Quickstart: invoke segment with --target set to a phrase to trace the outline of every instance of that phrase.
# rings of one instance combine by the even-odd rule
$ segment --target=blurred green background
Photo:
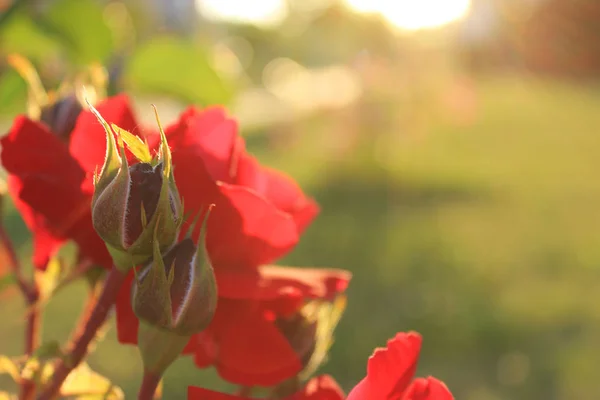
[[[364,376],[368,355],[398,331],[415,329],[425,337],[418,373],[443,379],[459,400],[600,399],[600,178],[600,3],[594,0],[440,0],[436,1],[282,0],[228,1],[156,0],[105,1],[83,0],[28,1],[0,0],[0,53],[18,52],[33,61],[47,87],[56,87],[60,81],[92,61],[101,61],[111,73],[111,90],[131,92],[142,120],[152,123],[149,104],[156,103],[166,124],[187,104],[226,104],[237,118],[251,150],[265,163],[290,173],[322,205],[322,213],[282,264],[341,267],[353,271],[348,309],[339,326],[329,362],[324,367],[347,391]],[[142,377],[136,348],[117,345],[112,329],[91,358],[91,365],[133,396]],[[80,311],[85,288],[78,283],[55,296],[45,316],[44,339],[64,340]],[[0,66],[0,126],[6,131],[14,114],[25,110],[26,85],[3,60]],[[188,384],[220,386],[213,371],[196,371],[190,359],[181,359],[166,375],[163,398],[183,398]],[[0,302],[0,353],[15,355],[21,353],[22,306],[15,295]],[[25,261],[30,251],[28,233],[17,215],[10,212],[4,217]]]

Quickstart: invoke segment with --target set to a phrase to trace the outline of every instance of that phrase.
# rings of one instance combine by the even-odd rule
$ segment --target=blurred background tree
[[[600,66],[600,7],[595,0],[401,0],[226,0],[138,0],[116,1],[76,0],[4,1],[0,1],[0,54],[19,53],[32,60],[49,88],[94,60],[106,64],[111,78],[111,93],[130,92],[142,117],[151,122],[149,103],[157,103],[166,124],[186,103],[227,105],[238,119],[251,150],[267,163],[291,173],[321,204],[324,211],[284,263],[342,267],[354,271],[348,309],[338,330],[329,362],[323,367],[348,389],[362,377],[369,352],[397,331],[415,329],[426,338],[420,369],[447,382],[459,400],[600,399],[596,368],[600,355],[600,182],[596,176],[600,168],[600,94],[597,83]],[[136,348],[119,346],[112,331],[90,359],[95,369],[111,377],[129,393],[134,393],[141,374]],[[83,284],[61,292],[48,307],[44,339],[62,339],[80,311],[72,299],[83,294]],[[7,129],[14,114],[25,110],[26,85],[4,62],[0,64],[0,126]],[[220,385],[211,371],[197,371],[185,357],[166,376],[164,398],[183,398],[187,384]],[[21,307],[17,302],[1,301],[0,353],[16,354],[20,346]],[[16,213],[10,211],[5,217],[23,255],[30,249],[27,232]]]

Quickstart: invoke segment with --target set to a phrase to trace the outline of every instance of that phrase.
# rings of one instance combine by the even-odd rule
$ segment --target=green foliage
[[[0,278],[0,293],[13,285],[17,283],[17,281],[15,275],[11,273],[8,273],[1,277]]]
[[[232,87],[224,79],[219,76],[212,66],[207,51],[191,43],[169,37],[160,37],[147,42],[136,49],[126,68],[125,75],[127,85],[134,90],[169,94],[188,102],[200,105],[217,104],[227,104],[232,96]]]
[[[72,60],[78,63],[88,63],[94,61],[107,61],[113,49],[112,36],[111,32],[103,19],[102,10],[98,2],[91,0],[59,0],[54,2],[48,11],[36,22],[43,32],[56,38],[66,49]]]
[[[23,80],[16,71],[9,69],[4,72],[0,77],[0,113],[4,115],[14,115],[23,113],[26,111],[27,91],[27,86]]]

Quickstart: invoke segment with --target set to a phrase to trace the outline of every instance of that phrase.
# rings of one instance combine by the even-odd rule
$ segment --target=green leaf
[[[166,37],[154,39],[139,47],[127,64],[125,70],[125,76],[126,84],[133,89],[148,92],[161,92],[175,96],[185,101],[201,105],[218,104],[225,104],[231,99],[233,88],[221,78],[213,68],[208,55],[203,49],[188,42]]]
[[[40,62],[59,51],[61,45],[51,36],[45,34],[27,12],[26,7],[22,9],[14,12],[12,16],[4,23],[0,30],[0,44],[3,54],[16,53],[20,54],[33,62]]]
[[[17,279],[13,273],[8,273],[0,278],[0,293],[4,290],[17,283]]]
[[[149,149],[147,144],[139,137],[121,128],[114,124],[111,124],[112,129],[115,131],[116,135],[121,137],[127,147],[139,161],[149,163],[152,161],[152,156]]]
[[[27,92],[27,86],[24,80],[20,77],[18,73],[12,69],[9,69],[4,72],[0,78],[0,115],[12,116],[26,112]]]
[[[36,22],[46,33],[55,37],[69,50],[74,62],[87,63],[93,61],[106,61],[113,51],[113,43],[112,34],[103,17],[103,9],[98,2],[91,0],[59,0],[52,3],[51,8],[46,12]]]

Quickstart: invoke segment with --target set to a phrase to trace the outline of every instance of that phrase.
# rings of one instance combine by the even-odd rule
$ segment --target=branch
[[[57,396],[63,383],[72,370],[81,362],[86,355],[90,343],[95,337],[98,330],[104,323],[112,306],[114,305],[118,292],[124,281],[126,274],[113,267],[107,277],[98,301],[95,305],[87,320],[84,320],[84,324],[76,329],[76,336],[67,355],[56,363],[55,367],[55,371],[49,383],[37,400],[52,400]]]

